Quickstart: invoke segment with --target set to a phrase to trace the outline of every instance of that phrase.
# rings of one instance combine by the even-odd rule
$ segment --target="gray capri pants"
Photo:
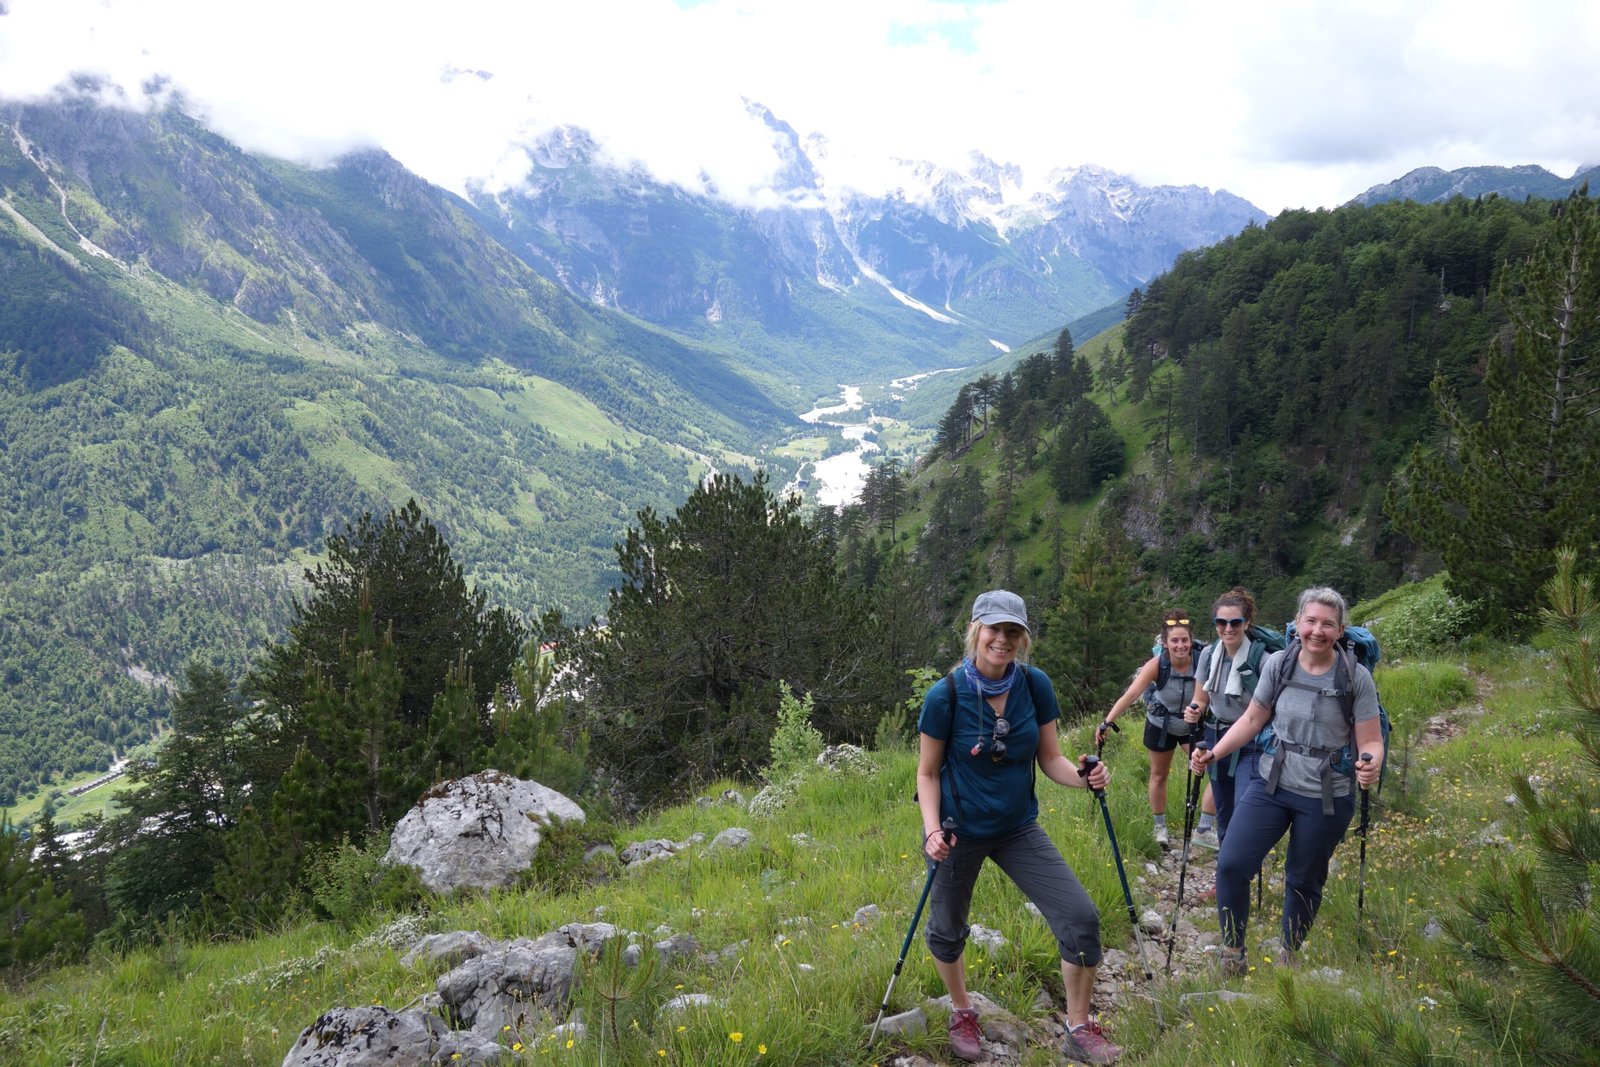
[[[925,940],[933,957],[946,964],[959,960],[969,933],[967,922],[974,887],[985,858],[991,858],[1041,911],[1056,938],[1064,961],[1086,967],[1098,966],[1102,955],[1097,908],[1052,841],[1036,821],[1000,838],[959,837],[948,856],[939,866],[933,882]]]

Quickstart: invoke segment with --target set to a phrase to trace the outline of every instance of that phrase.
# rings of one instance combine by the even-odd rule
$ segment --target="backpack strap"
[[[1298,688],[1320,695],[1339,697],[1347,722],[1353,728],[1353,696],[1350,672],[1345,661],[1345,654],[1354,655],[1347,649],[1335,659],[1335,689],[1331,691],[1294,680],[1294,673],[1302,643],[1297,638],[1290,642],[1277,666],[1274,691],[1274,717],[1276,698],[1287,688]],[[1280,730],[1277,734],[1277,745],[1281,751],[1317,759],[1321,789],[1322,813],[1331,816],[1334,812],[1332,786],[1332,763],[1346,746],[1322,748],[1290,741]],[[1276,793],[1285,761],[1275,759],[1266,779],[1267,793]]]
[[[951,670],[945,677],[947,693],[948,719],[950,731],[944,739],[946,744],[945,759],[940,772],[942,779],[948,769],[952,797],[955,803],[959,822],[964,825],[966,821],[958,787],[958,778],[951,764],[949,745],[950,737],[953,732],[954,718],[958,705],[958,698],[955,680],[955,670]],[[1017,664],[1024,674],[1037,723],[1040,705],[1033,675],[1033,669],[1024,664]],[[1037,805],[1037,758],[1028,761],[1030,766],[1030,789]]]

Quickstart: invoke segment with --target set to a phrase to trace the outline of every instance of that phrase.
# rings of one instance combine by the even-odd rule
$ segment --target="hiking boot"
[[[1231,949],[1223,945],[1219,950],[1219,962],[1223,978],[1242,977],[1248,973],[1249,967],[1244,948]]]
[[[982,1057],[981,1039],[982,1033],[976,1010],[970,1009],[955,1009],[949,1019],[949,1039],[952,1053],[962,1061],[975,1062]]]
[[[1170,842],[1168,830],[1165,824],[1160,824],[1155,827],[1153,833],[1155,843],[1163,848],[1169,847]]]
[[[1215,829],[1209,829],[1204,831],[1197,830],[1192,837],[1192,843],[1197,846],[1213,850],[1219,850],[1220,844]]]
[[[1081,1063],[1094,1064],[1112,1064],[1121,1056],[1122,1049],[1109,1041],[1104,1035],[1098,1023],[1092,1019],[1085,1023],[1069,1029],[1063,1045],[1063,1054],[1070,1060]]]

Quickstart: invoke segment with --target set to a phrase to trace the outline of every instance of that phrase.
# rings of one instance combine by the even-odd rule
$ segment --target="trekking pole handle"
[[[1359,762],[1366,763],[1372,762],[1374,758],[1370,753],[1362,752],[1359,757]],[[1364,784],[1359,787],[1365,791],[1368,787]]]
[[[956,828],[956,821],[951,817],[946,817],[941,824],[942,832],[942,839],[948,846],[952,835]]]
[[[1084,755],[1084,765],[1081,772],[1086,787],[1090,789],[1097,797],[1104,795],[1104,790],[1093,787],[1089,781],[1089,776],[1102,761],[1098,755]]]

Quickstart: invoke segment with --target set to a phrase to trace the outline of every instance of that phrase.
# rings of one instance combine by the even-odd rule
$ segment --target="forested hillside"
[[[373,153],[316,172],[247,156],[176,111],[147,115],[70,104],[0,111],[0,433],[0,603],[0,805],[55,772],[104,768],[114,753],[147,738],[190,659],[215,664],[237,679],[269,637],[282,634],[302,567],[345,524],[415,498],[441,521],[478,586],[517,612],[599,609],[614,541],[638,507],[674,503],[707,467],[750,469],[758,444],[791,418],[732,358],[570,299],[481,232],[466,205]]]
[[[1148,619],[1173,604],[1202,614],[1214,596],[1237,583],[1255,590],[1268,620],[1288,618],[1296,591],[1309,582],[1332,584],[1353,598],[1374,596],[1402,578],[1438,569],[1437,545],[1415,545],[1384,509],[1385,499],[1415,446],[1433,452],[1447,443],[1440,399],[1448,397],[1468,423],[1486,413],[1485,364],[1509,345],[1515,326],[1555,306],[1530,304],[1520,266],[1540,244],[1558,241],[1557,204],[1490,199],[1426,205],[1402,202],[1287,214],[1213,247],[1181,256],[1173,269],[1130,297],[1126,323],[1076,349],[1068,332],[1048,349],[1022,356],[1011,370],[968,380],[942,418],[935,453],[915,472],[894,464],[877,471],[861,504],[839,518],[846,567],[870,578],[897,557],[951,614],[977,589],[1001,583],[1062,614],[1044,614],[1042,647],[1103,645],[1079,664],[1085,693],[1106,692],[1148,646]],[[1574,334],[1573,352],[1593,355],[1593,326]],[[1563,457],[1593,441],[1592,430],[1562,440]],[[1537,392],[1518,395],[1517,406],[1538,416]],[[1543,577],[1522,575],[1520,584],[1534,589]],[[1509,551],[1485,540],[1484,555]]]

